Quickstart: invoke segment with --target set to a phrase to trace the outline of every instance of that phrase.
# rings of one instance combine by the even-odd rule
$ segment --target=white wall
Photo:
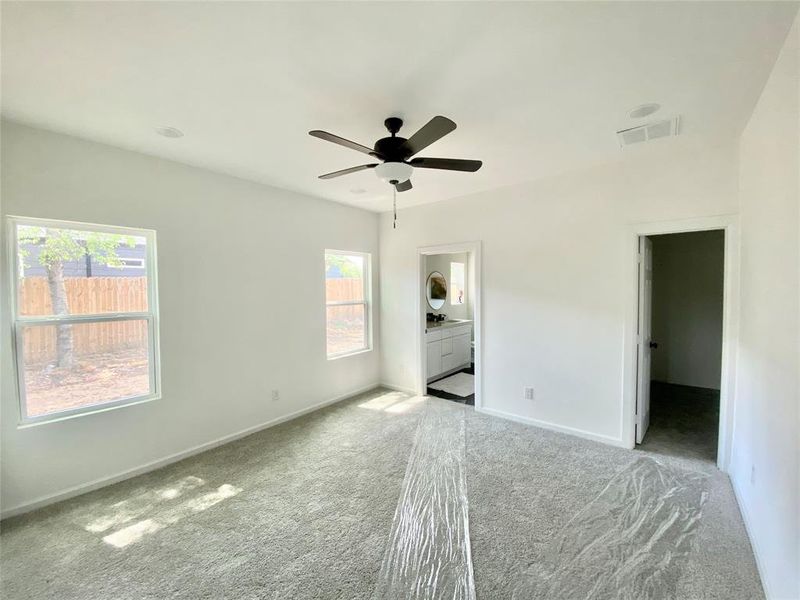
[[[611,164],[532,183],[399,211],[397,229],[392,231],[390,215],[381,217],[382,380],[403,389],[416,387],[415,299],[417,280],[416,247],[478,240],[482,241],[483,371],[485,408],[622,445],[623,348],[624,326],[629,291],[625,289],[631,252],[626,246],[632,223],[734,213],[737,208],[737,155],[735,143],[691,150],[689,145],[675,138],[626,154],[624,163]],[[535,401],[523,400],[523,387],[534,386]]]
[[[2,128],[2,213],[149,228],[157,230],[161,328],[162,400],[26,429],[18,429],[8,312],[8,283],[4,272],[2,296],[2,505],[5,512],[67,489],[113,475],[377,383],[379,374],[378,351],[333,361],[326,361],[323,252],[326,247],[373,253],[374,287],[377,292],[378,238],[377,215],[171,162],[6,122]],[[269,391],[279,388],[282,399],[272,402]]]
[[[734,432],[730,472],[752,539],[769,598],[800,598],[800,425],[798,410],[799,365],[798,304],[799,247],[798,224],[800,154],[798,129],[799,107],[800,35],[796,21],[754,112],[742,136],[740,146],[741,276],[740,322]]]
[[[652,353],[652,366],[651,377],[654,381],[720,390],[722,350],[724,261],[724,231],[710,231],[651,236],[653,253],[652,337],[659,345]]]
[[[429,274],[434,271],[438,271],[444,275],[448,285],[448,292],[445,304],[438,310],[434,310],[426,303],[423,307],[423,313],[446,314],[449,319],[472,319],[469,274],[469,253],[460,253],[429,255],[425,256],[426,267],[425,272],[426,281]],[[465,274],[464,304],[459,305],[451,305],[453,290],[451,284],[451,262],[460,262],[464,264]]]

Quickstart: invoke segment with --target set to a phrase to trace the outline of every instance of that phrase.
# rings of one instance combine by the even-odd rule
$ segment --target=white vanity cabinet
[[[442,372],[442,345],[441,340],[427,342],[427,371],[426,371],[428,379]]]
[[[427,377],[429,381],[449,372],[458,370],[469,366],[471,362],[471,322],[462,325],[431,327],[426,330],[427,364]]]

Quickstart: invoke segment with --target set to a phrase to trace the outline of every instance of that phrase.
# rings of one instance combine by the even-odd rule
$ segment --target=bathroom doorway
[[[480,332],[480,243],[468,243],[418,248],[419,269],[418,320],[418,394],[433,396],[468,405],[480,406]]]

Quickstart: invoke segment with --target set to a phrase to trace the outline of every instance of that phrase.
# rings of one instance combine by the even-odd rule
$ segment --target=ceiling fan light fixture
[[[376,166],[374,169],[377,176],[382,180],[388,183],[401,183],[409,180],[413,172],[413,167],[403,162],[386,162]]]

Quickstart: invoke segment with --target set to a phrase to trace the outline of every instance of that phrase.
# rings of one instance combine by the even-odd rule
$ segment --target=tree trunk
[[[63,274],[63,264],[60,260],[47,264],[47,275],[52,306],[54,315],[69,315],[69,310]],[[72,331],[72,325],[57,325],[57,367],[71,367],[74,363],[74,357]]]

